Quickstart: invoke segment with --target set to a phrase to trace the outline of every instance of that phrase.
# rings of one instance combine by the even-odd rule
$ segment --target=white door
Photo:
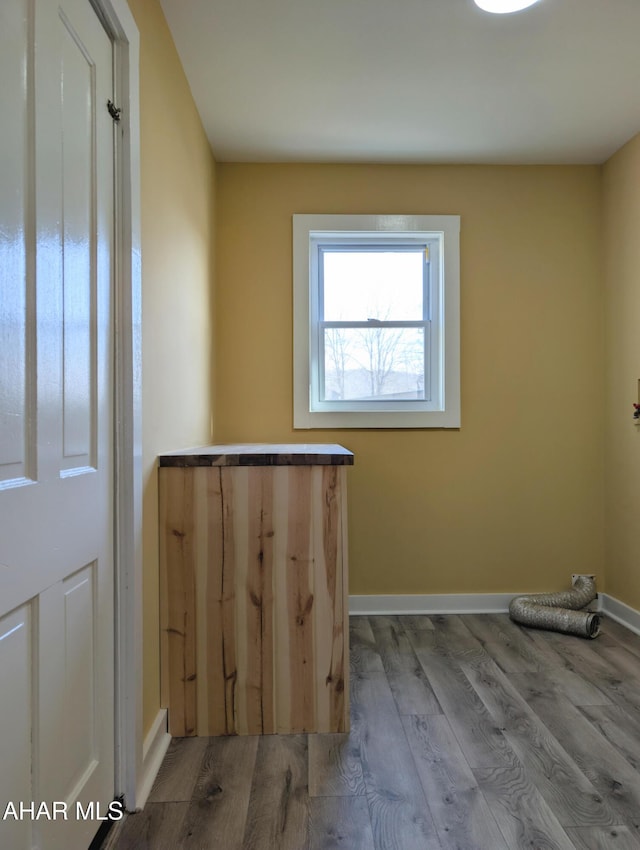
[[[0,0],[0,847],[4,850],[86,850],[114,793],[114,641],[113,566],[114,480],[112,247],[113,239],[113,121],[105,107],[112,94],[112,44],[87,0]]]

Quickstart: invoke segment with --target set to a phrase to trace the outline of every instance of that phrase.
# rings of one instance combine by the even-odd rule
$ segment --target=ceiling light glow
[[[540,1],[538,0],[475,0],[476,5],[483,10],[491,13],[504,14],[523,10]]]

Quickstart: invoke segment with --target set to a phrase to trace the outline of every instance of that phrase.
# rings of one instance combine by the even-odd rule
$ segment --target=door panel
[[[31,676],[31,663],[33,655],[31,605],[26,605],[0,619],[0,669],[7,685],[0,689],[0,715],[3,727],[11,730],[10,734],[0,735],[0,764],[4,767],[0,772],[0,818],[5,812],[7,802],[31,799],[31,774],[32,687]],[[9,817],[4,823],[2,835],[3,846],[19,848],[31,846],[31,821]]]
[[[1,47],[10,39],[12,49],[0,51],[1,105],[19,116],[18,127],[0,139],[2,191],[0,195],[0,307],[2,323],[0,385],[0,630],[0,678],[11,682],[20,659],[19,685],[0,707],[0,741],[11,739],[9,759],[0,759],[0,790],[10,802],[65,803],[69,818],[0,822],[0,846],[20,850],[85,850],[101,821],[76,817],[78,805],[99,804],[104,812],[114,793],[113,432],[113,124],[105,106],[112,93],[112,46],[88,0],[2,0],[0,15]],[[27,769],[29,788],[21,772]]]
[[[91,326],[95,316],[95,261],[96,255],[94,194],[91,180],[96,170],[92,112],[98,105],[95,101],[95,66],[83,43],[66,16],[61,16],[62,71],[61,130],[62,146],[63,276],[63,450],[62,469],[68,469],[95,466],[94,438],[95,434],[95,352],[92,348]]]
[[[0,102],[6,115],[11,115],[11,120],[3,121],[0,164],[1,205],[0,272],[0,404],[0,486],[7,481],[21,481],[28,476],[28,421],[29,385],[35,363],[33,357],[27,357],[30,340],[27,328],[28,303],[33,300],[33,276],[27,277],[27,215],[29,167],[27,79],[26,73],[29,17],[27,0],[1,4],[0,9],[0,52],[3,58],[0,79]]]
[[[72,696],[65,706],[65,740],[66,774],[68,778],[67,795],[71,794],[86,774],[94,768],[99,748],[95,733],[96,706],[95,701],[96,686],[99,685],[93,635],[96,622],[95,599],[95,563],[64,580],[61,588],[64,605],[63,631],[60,636],[64,646],[64,661],[66,676],[65,696]]]

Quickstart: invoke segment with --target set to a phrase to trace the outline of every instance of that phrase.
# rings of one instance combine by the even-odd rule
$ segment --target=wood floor
[[[518,627],[504,614],[427,617],[352,617],[351,622],[351,733],[347,735],[306,735],[173,740],[144,812],[128,817],[118,835],[110,836],[110,850],[435,850],[640,850],[640,638],[607,619],[601,636],[593,641]]]

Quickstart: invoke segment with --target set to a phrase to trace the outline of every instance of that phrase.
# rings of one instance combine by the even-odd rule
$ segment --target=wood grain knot
[[[182,540],[185,536],[186,538],[186,533],[174,528],[174,529],[171,530],[171,534],[176,537]]]
[[[194,681],[197,679],[197,675],[198,674],[194,673],[186,677],[183,681],[189,682]]]
[[[314,595],[310,594],[307,599],[304,609],[297,614],[295,619],[296,625],[301,627],[304,626],[307,617],[310,613],[313,607],[314,601]]]
[[[222,794],[223,788],[218,784],[213,784],[208,787],[206,795],[206,800],[212,800]]]

